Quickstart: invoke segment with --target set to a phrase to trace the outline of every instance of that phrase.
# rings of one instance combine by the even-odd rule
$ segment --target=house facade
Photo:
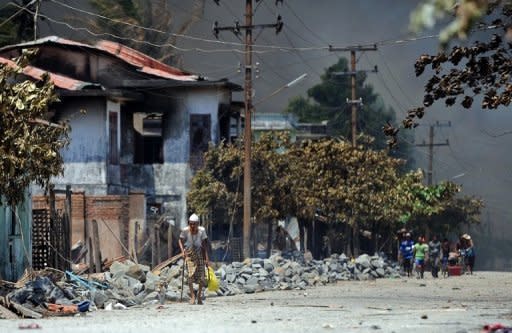
[[[202,157],[210,142],[217,143],[223,139],[230,140],[233,136],[233,124],[239,123],[239,108],[233,107],[232,93],[242,88],[225,80],[211,81],[162,63],[144,54],[120,44],[108,41],[87,44],[56,37],[49,37],[30,42],[0,48],[0,62],[7,62],[14,57],[19,56],[24,49],[37,48],[39,52],[23,72],[25,76],[38,79],[44,71],[50,74],[60,101],[54,105],[48,117],[53,122],[68,121],[71,127],[70,145],[62,151],[64,162],[64,175],[53,180],[57,189],[70,185],[74,193],[79,195],[73,205],[79,207],[73,211],[73,242],[86,237],[87,228],[82,225],[100,211],[114,216],[95,216],[106,221],[123,240],[129,240],[132,220],[139,220],[139,227],[144,224],[148,214],[167,214],[179,226],[185,224],[187,211],[186,196],[193,171],[201,166]],[[33,188],[34,206],[43,205],[41,189]],[[118,198],[119,208],[101,209],[112,204],[112,198]],[[112,256],[119,252],[119,246],[107,252]],[[127,207],[128,214],[112,213]]]

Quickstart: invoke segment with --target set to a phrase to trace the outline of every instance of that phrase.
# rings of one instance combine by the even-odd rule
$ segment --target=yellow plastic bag
[[[219,282],[212,267],[209,266],[208,269],[208,282],[207,289],[214,292],[218,290],[219,288]]]

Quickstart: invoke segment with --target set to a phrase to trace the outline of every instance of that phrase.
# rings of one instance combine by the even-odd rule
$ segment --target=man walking
[[[439,267],[440,265],[440,261],[441,243],[438,239],[436,235],[434,235],[431,241],[429,241],[428,245],[429,261],[431,268],[431,273],[434,278],[438,278]]]
[[[413,249],[414,243],[411,238],[411,235],[408,231],[405,235],[405,239],[403,239],[400,243],[399,252],[400,250],[399,254],[405,275],[406,274],[409,278],[412,274],[412,269]]]
[[[206,273],[205,269],[205,265],[208,265],[207,240],[208,238],[204,227],[199,226],[199,216],[193,213],[189,218],[188,225],[181,232],[179,240],[179,245],[185,260],[188,273],[188,282],[190,293],[190,304],[195,304],[196,298],[199,305],[203,304],[202,295],[203,288],[205,287],[205,277]],[[197,296],[194,292],[193,283],[197,283],[198,287]]]
[[[424,277],[425,262],[427,258],[428,252],[428,246],[425,242],[425,238],[423,236],[419,236],[421,237],[418,237],[418,243],[414,244],[413,251],[417,276],[418,279],[423,279]]]

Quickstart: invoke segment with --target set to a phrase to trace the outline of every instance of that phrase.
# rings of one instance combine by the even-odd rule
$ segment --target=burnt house
[[[70,136],[71,144],[63,151],[64,175],[53,180],[56,189],[71,185],[73,193],[73,242],[83,239],[87,232],[85,221],[94,218],[103,220],[123,240],[129,240],[133,228],[130,224],[136,219],[142,228],[148,214],[160,214],[163,207],[179,227],[186,222],[186,195],[191,177],[202,162],[202,157],[210,142],[216,143],[238,136],[233,130],[240,121],[239,109],[233,106],[232,97],[233,91],[240,91],[241,87],[226,80],[208,80],[199,76],[165,64],[133,49],[111,41],[99,41],[93,44],[78,42],[58,37],[48,37],[29,42],[0,48],[0,62],[9,63],[11,59],[20,55],[24,49],[38,49],[37,54],[22,74],[38,80],[45,71],[50,74],[60,101],[54,104],[48,118],[53,122],[68,120],[72,129]],[[43,204],[41,189],[32,188],[34,209]],[[121,253],[119,246],[109,244],[105,250],[107,257]],[[110,232],[104,228],[99,234]]]

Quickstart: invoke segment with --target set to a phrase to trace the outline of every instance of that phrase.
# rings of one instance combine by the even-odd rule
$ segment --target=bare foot
[[[202,302],[201,298],[198,298],[198,300],[197,304],[199,305],[203,305],[203,300]]]
[[[195,303],[195,298],[191,298],[189,301],[189,304],[194,305]]]

